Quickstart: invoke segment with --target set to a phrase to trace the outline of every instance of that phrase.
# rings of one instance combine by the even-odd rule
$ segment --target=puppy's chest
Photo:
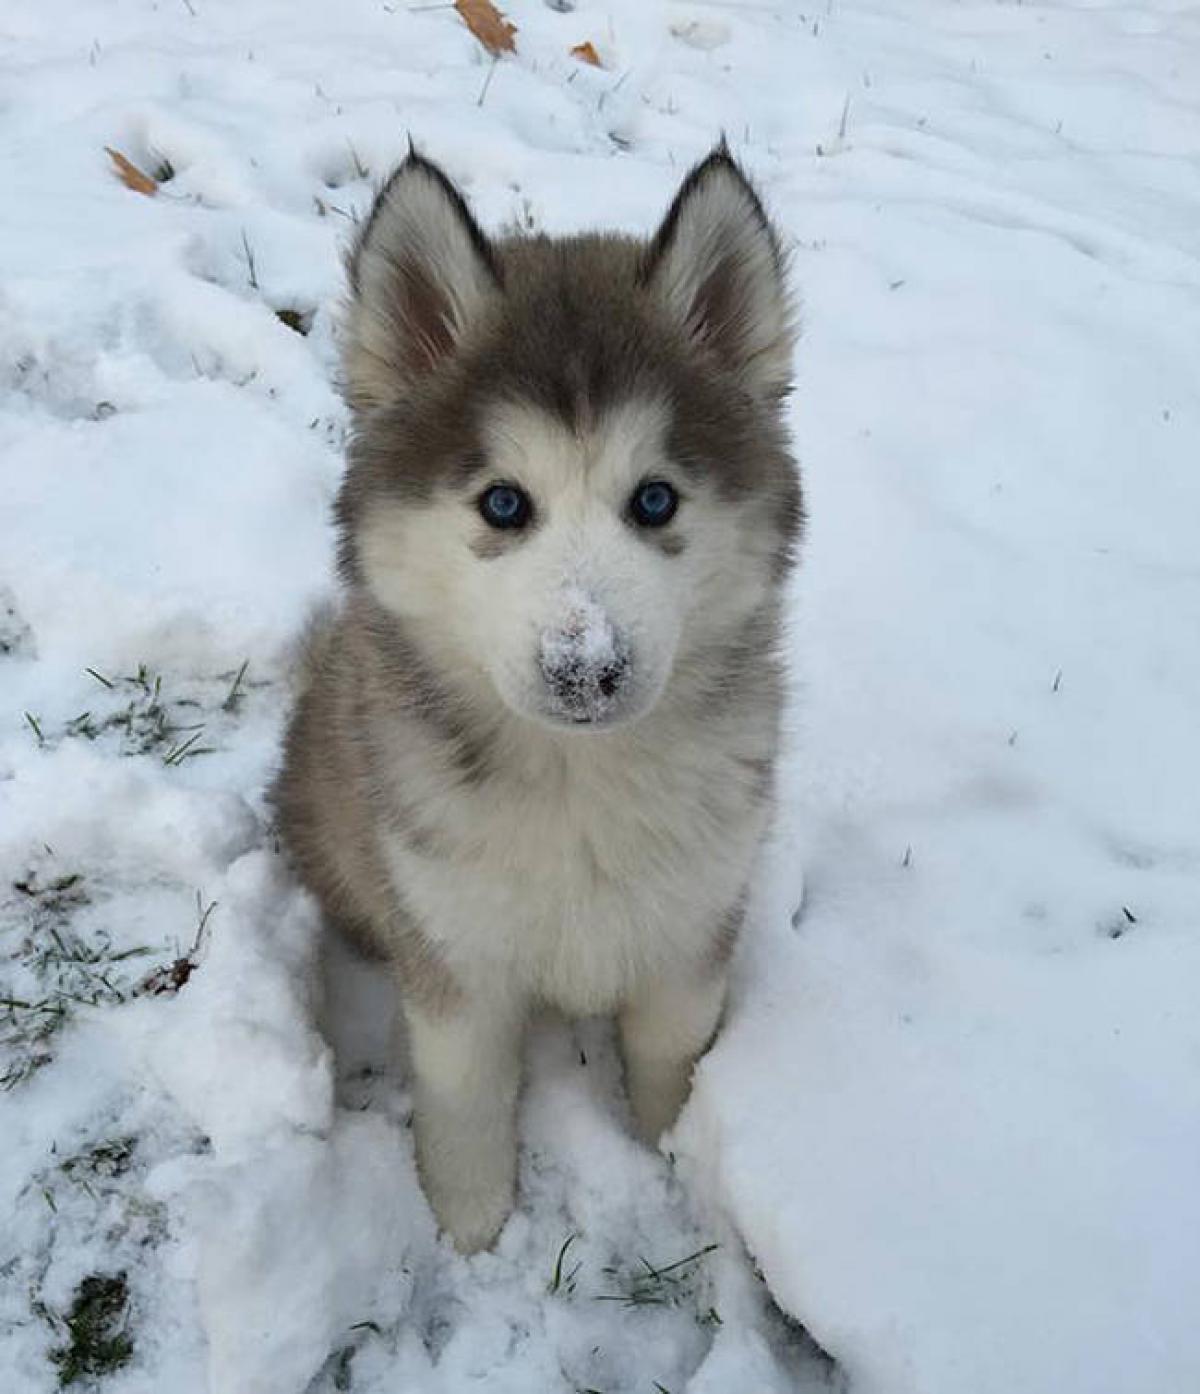
[[[398,891],[458,974],[486,983],[498,977],[574,1011],[608,1010],[640,979],[704,955],[723,912],[738,897],[765,821],[719,755],[652,766],[598,762],[581,770],[550,770],[544,779],[498,776],[471,787],[450,789],[425,804],[425,837],[388,834],[385,851]]]

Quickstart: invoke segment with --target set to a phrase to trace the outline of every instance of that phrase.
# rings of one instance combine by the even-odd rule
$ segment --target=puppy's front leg
[[[723,971],[715,970],[704,975],[673,980],[660,979],[639,989],[619,1017],[629,1099],[636,1123],[644,1137],[653,1144],[674,1121],[689,1091],[693,1064],[715,1034],[725,997],[726,979]]]
[[[414,1127],[418,1167],[424,1189],[439,1222],[461,1252],[470,1253],[490,1245],[513,1207],[517,1158],[515,1116],[521,1069],[522,1013],[513,1005],[464,1001],[442,1012],[428,1012],[408,1003],[405,1008],[414,1081]]]

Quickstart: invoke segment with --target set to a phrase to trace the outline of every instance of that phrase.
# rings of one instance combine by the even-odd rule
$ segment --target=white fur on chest
[[[464,987],[483,993],[503,992],[547,1001],[575,1014],[612,1010],[641,982],[698,964],[711,950],[717,926],[744,887],[766,818],[747,796],[729,757],[698,745],[679,745],[674,758],[646,763],[628,752],[600,750],[532,772],[494,776],[481,784],[429,790],[421,808],[436,842],[436,851],[420,850],[400,834],[385,834],[383,848],[397,891]]]

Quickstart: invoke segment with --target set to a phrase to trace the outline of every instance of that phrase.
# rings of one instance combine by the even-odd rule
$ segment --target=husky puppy
[[[770,808],[781,702],[780,595],[802,519],[800,492],[781,417],[794,336],[779,242],[752,187],[723,144],[691,171],[650,242],[615,234],[488,238],[445,173],[414,152],[383,187],[350,255],[343,372],[354,425],[348,467],[336,508],[344,593],[337,611],[316,624],[274,798],[283,835],[301,876],[332,921],[391,960],[410,1039],[417,1163],[439,1224],[464,1252],[489,1245],[513,1207],[522,1031],[532,1007],[549,1003],[570,1014],[616,1013],[633,1116],[647,1140],[671,1125],[722,1013],[727,967]]]

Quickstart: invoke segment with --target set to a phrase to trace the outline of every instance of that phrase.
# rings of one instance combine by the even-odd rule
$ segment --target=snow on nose
[[[567,613],[561,625],[542,634],[539,655],[542,675],[553,704],[564,715],[582,723],[602,718],[615,704],[630,668],[628,647],[601,606],[585,592],[573,589],[568,595]]]

